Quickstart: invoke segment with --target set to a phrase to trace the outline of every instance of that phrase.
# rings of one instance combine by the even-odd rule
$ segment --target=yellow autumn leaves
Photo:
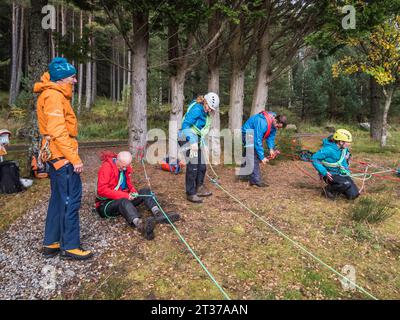
[[[373,33],[365,40],[353,38],[346,40],[346,45],[349,47],[362,48],[362,52],[358,55],[346,56],[344,58],[332,65],[332,74],[335,79],[341,74],[349,75],[360,72],[373,76],[380,85],[385,86],[400,80],[400,15],[394,18],[384,24],[377,27]]]

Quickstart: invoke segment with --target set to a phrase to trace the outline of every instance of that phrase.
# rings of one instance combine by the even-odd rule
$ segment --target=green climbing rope
[[[215,285],[217,287],[227,300],[231,300],[229,296],[223,289],[216,280],[207,268],[193,250],[183,237],[175,226],[171,221],[168,216],[162,208],[154,195],[153,198],[157,205],[160,210],[166,218],[171,226],[172,226],[177,235],[186,246],[191,253],[210,278]]]
[[[322,265],[329,269],[329,270],[355,287],[360,291],[375,300],[379,300],[366,290],[349,279],[337,271],[318,257],[308,250],[303,246],[297,242],[293,240],[288,236],[277,228],[271,224],[262,217],[246,206],[242,201],[237,198],[224,188],[214,179],[207,174],[208,177],[212,183],[224,192],[233,199],[240,205],[249,212],[268,226],[278,234],[287,240],[291,243],[296,247],[310,256]]]

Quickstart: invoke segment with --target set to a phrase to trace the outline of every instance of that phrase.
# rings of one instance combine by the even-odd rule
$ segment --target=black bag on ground
[[[23,191],[23,187],[20,181],[20,175],[19,168],[16,162],[12,161],[5,161],[0,163],[0,193],[5,193],[9,194]]]

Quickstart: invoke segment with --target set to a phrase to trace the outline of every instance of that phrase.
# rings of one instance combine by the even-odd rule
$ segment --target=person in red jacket
[[[102,154],[102,164],[98,172],[96,203],[96,209],[100,216],[104,218],[114,217],[121,215],[124,217],[129,225],[139,230],[148,241],[154,239],[154,228],[157,223],[168,223],[168,221],[159,208],[154,200],[151,196],[152,194],[150,189],[146,188],[138,190],[132,184],[130,177],[133,171],[131,166],[132,156],[128,151],[121,151],[118,155],[109,151]],[[142,203],[154,214],[146,219],[142,219],[142,215],[137,208]],[[169,213],[168,216],[173,223],[181,218],[178,213]]]

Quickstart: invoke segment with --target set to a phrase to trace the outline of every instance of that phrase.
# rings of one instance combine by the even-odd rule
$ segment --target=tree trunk
[[[88,112],[91,108],[92,94],[92,68],[91,64],[92,64],[91,60],[92,40],[90,35],[89,40],[89,59],[86,64],[86,101],[85,108]],[[90,12],[88,18],[88,22],[89,26],[91,23],[92,15]]]
[[[162,106],[163,94],[163,81],[162,72],[162,68],[160,68],[158,72],[159,77],[158,92],[159,97],[158,99],[158,103],[160,110]],[[160,66],[162,65],[163,61],[163,54],[162,56],[163,51],[162,47],[162,43],[160,42],[159,48],[160,60],[159,59]]]
[[[22,72],[23,49],[23,45],[24,25],[24,9],[25,8],[21,7],[20,16],[20,33],[19,37],[18,54],[17,70],[16,89],[16,97],[17,97],[20,91],[20,87],[23,70]]]
[[[41,25],[42,17],[41,9],[47,4],[47,0],[37,0],[32,2],[32,7],[30,13],[30,23],[29,30],[31,35],[29,49],[30,62],[28,70],[28,82],[27,87],[32,89],[35,82],[39,81],[43,73],[47,70],[47,66],[49,62],[49,54],[48,35],[47,31],[43,29]],[[30,170],[31,157],[33,153],[39,150],[40,137],[37,124],[36,107],[37,96],[34,95],[30,105],[31,117],[30,116],[29,132],[31,143],[28,153],[28,159],[27,166]]]
[[[209,134],[210,144],[210,153],[213,157],[213,159],[219,159],[221,154],[220,130],[220,111],[214,113],[212,118],[211,129]],[[208,77],[208,91],[217,93],[219,96],[219,85],[220,77],[219,66],[209,66]]]
[[[269,42],[269,30],[267,29],[264,33],[261,39],[257,54],[256,80],[255,87],[253,92],[253,96],[251,112],[252,115],[264,111],[267,103],[268,95],[269,76],[270,62],[271,60]]]
[[[95,104],[96,99],[97,95],[97,65],[96,61],[93,61],[92,64],[92,88],[91,101],[91,105]]]
[[[220,91],[220,74],[221,54],[222,50],[217,46],[221,43],[217,42],[210,51],[207,56],[208,62],[208,92],[214,92],[219,95]],[[214,164],[214,159],[220,159],[221,152],[220,131],[220,111],[215,112],[212,118],[211,127],[209,135],[209,145],[210,155],[212,155],[212,159],[208,159]],[[213,39],[217,33],[221,23],[221,14],[217,11],[212,15],[208,21],[208,40]],[[217,0],[209,0],[207,5],[211,8],[216,4]]]
[[[132,58],[133,62],[132,83],[132,90],[131,106],[129,109],[129,147],[132,154],[136,155],[138,146],[146,147],[147,133],[147,72],[148,56],[149,42],[148,27],[149,12],[136,12],[133,16],[133,32],[134,30],[133,41],[134,48]]]
[[[378,84],[375,79],[371,75],[370,80],[370,135],[372,139],[377,141],[381,141],[382,129],[381,125],[382,123],[382,111],[380,101],[380,88]]]
[[[72,24],[71,41],[73,47],[75,43],[75,16],[74,9],[72,9],[72,17],[71,26]],[[71,105],[74,106],[75,102],[75,88],[73,88],[72,98],[71,101]],[[72,63],[72,65],[76,66],[75,65],[75,61],[73,58]]]
[[[125,90],[124,90],[126,86],[127,82],[127,74],[126,57],[126,48],[125,41],[123,45],[122,56],[122,64],[123,68],[122,73],[123,79],[122,84],[123,98],[124,103],[126,98],[125,94]]]
[[[128,70],[127,77],[127,86],[129,87],[131,86],[132,74],[131,69],[132,71],[132,55],[130,50],[128,50],[128,62],[127,66]]]
[[[12,38],[11,73],[10,85],[9,98],[9,105],[13,105],[15,102],[17,93],[16,92],[17,71],[18,55],[18,22],[19,8],[13,0],[12,5]]]
[[[116,54],[116,61],[117,67],[116,65],[117,71],[117,101],[120,102],[121,100],[121,75],[120,58],[120,54],[119,47],[117,47]]]
[[[233,134],[234,133],[241,129],[243,117],[244,90],[244,79],[245,71],[237,64],[232,66],[231,74],[230,87],[230,100],[229,123],[229,127]]]
[[[185,81],[186,71],[178,71],[176,76],[170,76],[171,100],[171,109],[169,123],[169,139],[168,143],[169,147],[169,153],[170,161],[175,162],[178,158],[178,142],[177,144],[178,131],[180,128],[182,120],[184,103],[184,85]]]
[[[63,38],[66,34],[66,23],[67,25],[66,18],[66,11],[63,4],[61,6],[61,34]]]
[[[91,98],[92,90],[92,76],[91,65],[91,61],[88,61],[86,64],[86,80],[85,93],[86,99],[85,108],[88,112],[90,110],[91,106],[91,102],[92,96]]]
[[[391,87],[386,89],[384,88],[383,90],[385,98],[384,108],[383,110],[382,117],[381,132],[382,130],[380,144],[381,147],[385,147],[387,144],[387,125],[388,127],[387,119],[393,96],[394,90],[394,89],[395,88]]]
[[[78,117],[81,113],[82,107],[82,103],[83,75],[83,64],[81,63],[79,64],[78,73],[79,73],[78,76],[78,106],[77,111]],[[81,9],[80,14],[80,41],[82,41],[83,33],[83,13]]]
[[[291,109],[293,105],[292,104],[292,99],[294,90],[293,85],[293,71],[291,66],[288,70],[288,87],[289,91],[288,104],[288,109]],[[268,100],[267,101],[268,103]]]
[[[170,76],[170,81],[171,109],[169,123],[169,134],[168,145],[169,149],[168,151],[169,157],[172,162],[177,161],[178,157],[178,130],[180,129],[182,120],[184,103],[184,88],[186,75],[189,70],[188,61],[189,63],[189,58],[187,54],[192,48],[194,40],[194,34],[188,34],[187,44],[183,50],[179,50],[179,41],[178,26],[174,24],[168,25],[168,32],[169,36],[168,41],[168,58],[170,62],[169,68]]]
[[[93,36],[92,43],[92,55],[93,59],[92,66],[92,85],[91,104],[92,106],[95,102],[97,95],[97,66],[95,52],[95,39]]]

